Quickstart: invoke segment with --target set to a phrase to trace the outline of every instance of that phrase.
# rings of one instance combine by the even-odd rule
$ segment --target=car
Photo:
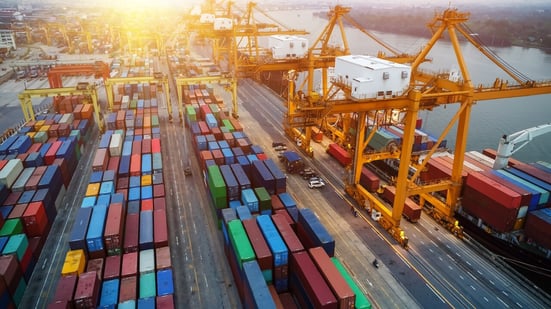
[[[274,148],[280,146],[285,146],[285,143],[281,142],[277,142],[273,141],[272,143],[272,147]]]
[[[313,177],[308,181],[308,185],[310,189],[319,188],[321,188],[325,186],[325,184],[323,180],[321,178]]]
[[[281,145],[274,147],[274,150],[277,151],[283,151],[287,150],[287,147],[284,145]]]
[[[306,168],[299,172],[299,173],[303,178],[304,179],[306,180],[317,176],[317,173],[313,170],[310,168]]]

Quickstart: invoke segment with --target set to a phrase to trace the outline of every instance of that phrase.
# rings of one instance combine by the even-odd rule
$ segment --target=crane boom
[[[551,132],[551,123],[549,123],[516,132],[509,135],[503,135],[500,140],[497,150],[497,155],[494,164],[493,169],[501,169],[507,166],[509,157],[516,152],[522,148],[536,137]]]

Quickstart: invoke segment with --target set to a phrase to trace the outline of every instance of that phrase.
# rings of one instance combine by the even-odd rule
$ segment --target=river
[[[538,95],[518,98],[480,101],[472,109],[468,138],[467,149],[480,151],[485,148],[496,148],[501,136],[546,123],[551,123],[551,95]],[[551,80],[551,54],[546,54],[539,49],[518,47],[492,48],[492,50],[504,61],[524,75],[535,81]],[[474,85],[491,85],[496,78],[507,79],[514,83],[509,76],[468,42],[461,44],[462,54]],[[311,45],[328,24],[328,20],[312,15],[316,11],[306,10],[296,10],[294,11],[272,11],[269,15],[289,28],[302,29],[311,32],[307,37]],[[435,71],[446,71],[458,67],[456,57],[451,44],[445,40],[439,40],[427,57],[433,61],[421,65],[421,69]],[[450,104],[430,111],[420,111],[420,116],[423,120],[423,130],[434,136],[439,136],[459,107],[459,104]],[[537,137],[512,156],[523,161],[532,162],[541,160],[551,162],[551,133]],[[428,42],[428,38],[423,38],[369,31],[375,36],[393,48],[405,53],[414,54],[420,51]],[[385,49],[356,28],[345,27],[346,36],[352,54],[361,54],[376,55],[377,51]],[[337,26],[329,42],[336,45],[343,45]],[[456,132],[455,125],[446,138],[449,148],[454,147]]]

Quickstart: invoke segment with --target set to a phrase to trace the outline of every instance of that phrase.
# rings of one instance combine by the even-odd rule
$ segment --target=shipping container
[[[106,251],[108,255],[118,255],[122,253],[123,237],[124,227],[125,211],[124,207],[122,203],[113,203],[109,205],[108,210],[103,237],[104,242]]]
[[[302,243],[307,249],[319,246],[323,247],[330,257],[334,256],[335,242],[333,238],[326,229],[312,210],[308,208],[300,208],[299,212],[297,228],[297,234]]]
[[[250,242],[243,226],[242,222],[238,220],[234,220],[228,223],[228,232],[230,240],[236,256],[239,267],[242,268],[242,264],[247,261],[253,261],[256,257],[254,251]]]
[[[220,209],[227,207],[226,186],[222,175],[218,166],[214,165],[207,168],[208,185],[210,193],[214,203],[215,208]]]
[[[220,165],[219,168],[224,180],[226,187],[226,193],[228,201],[238,200],[240,199],[239,188],[240,190],[239,185],[236,178],[233,173],[231,167],[228,165]]]
[[[272,221],[269,215],[260,215],[256,217],[257,223],[269,247],[272,254],[274,263],[274,267],[282,266],[288,264],[288,249],[285,244],[283,240]]]
[[[337,300],[333,294],[312,260],[306,251],[292,253],[290,263],[290,277],[289,282],[290,288],[301,307],[305,308],[309,307],[320,308],[338,308]]]
[[[347,285],[351,288],[355,295],[355,309],[368,309],[372,308],[371,304],[367,298],[359,287],[342,264],[336,257],[331,257],[331,261],[346,281]]]
[[[104,255],[104,250],[105,248],[103,240],[103,235],[107,213],[108,205],[102,204],[98,204],[92,208],[92,214],[90,220],[88,231],[86,235],[86,240],[88,252],[90,256],[94,253],[101,257]]]
[[[539,245],[545,248],[551,248],[551,208],[544,208],[527,213],[525,225],[525,235],[530,238]]]
[[[264,161],[257,160],[253,162],[252,161],[251,177],[253,187],[265,187],[270,195],[276,193],[276,181],[274,177],[265,164]]]
[[[254,260],[243,263],[243,268],[245,287],[244,299],[242,301],[244,308],[253,308],[257,309],[272,308],[276,309],[275,303],[265,281],[261,270],[257,261]]]
[[[139,249],[141,250],[154,249],[153,228],[153,211],[140,211],[139,224]]]
[[[83,249],[87,252],[86,237],[90,220],[92,213],[93,208],[81,208],[77,210],[72,228],[70,233],[69,240],[69,246],[71,250]]]
[[[361,172],[359,183],[368,191],[373,193],[377,191],[379,188],[380,184],[380,180],[378,176],[370,170],[367,167],[363,166]]]
[[[276,214],[271,216],[271,217],[274,224],[279,232],[287,247],[290,253],[299,252],[305,249],[298,237],[284,216]]]
[[[421,217],[422,209],[418,204],[408,197],[406,197],[403,209],[402,215],[409,221],[414,223],[418,221]],[[396,188],[393,186],[385,186],[382,196],[386,200],[392,205],[393,205],[396,192]]]
[[[251,188],[251,183],[248,176],[247,175],[241,164],[231,164],[231,168],[239,185],[239,190],[243,190]]]
[[[159,296],[163,296],[167,295],[174,294],[173,278],[173,274],[171,269],[164,269],[166,270],[161,270],[157,271],[157,295]],[[159,302],[157,301],[157,306],[159,306]],[[158,300],[159,298],[156,299]]]
[[[286,192],[286,181],[287,177],[286,176],[272,159],[268,159],[263,161],[273,176],[275,181],[275,194]]]
[[[166,246],[164,247],[160,247],[155,249],[155,256],[156,270],[171,269],[172,267],[171,256],[170,247]]]
[[[120,255],[112,255],[105,258],[105,262],[104,273],[102,280],[106,280],[117,279],[120,277],[121,271],[121,262],[122,256]]]
[[[57,283],[54,296],[52,301],[64,301],[72,303],[77,284],[78,276],[76,275],[69,275],[60,277]]]
[[[0,184],[3,184],[10,189],[24,168],[21,159],[10,159],[7,163],[0,171]]]
[[[120,282],[119,297],[119,301],[118,299],[119,304],[118,308],[121,308],[121,303],[123,303],[129,301],[135,302],[135,300],[137,296],[137,287],[138,283],[137,280],[137,276],[131,276],[127,277],[121,278]],[[134,306],[131,306],[131,308],[135,308],[135,304]]]
[[[101,283],[98,278],[96,272],[87,272],[79,275],[79,277],[74,297],[74,303],[76,308],[93,308],[97,307],[100,294]]]
[[[342,166],[346,166],[350,164],[352,161],[352,157],[349,152],[337,144],[332,143],[334,144],[329,144],[328,148],[327,149],[327,153],[334,157]]]
[[[243,205],[248,207],[251,213],[258,213],[259,211],[259,204],[258,199],[255,194],[253,189],[246,189],[241,191],[241,199],[240,199],[243,204]]]
[[[268,245],[261,232],[254,218],[252,218],[247,220],[243,220],[242,223],[247,233],[249,239],[254,251],[259,265],[265,278],[266,282],[272,282],[272,278],[273,256]]]

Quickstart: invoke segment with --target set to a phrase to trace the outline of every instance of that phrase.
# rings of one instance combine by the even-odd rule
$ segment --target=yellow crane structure
[[[34,89],[26,89],[18,95],[24,116],[26,122],[36,119],[34,109],[32,103],[32,98],[58,97],[65,96],[81,95],[90,100],[93,106],[94,110],[95,121],[98,125],[100,132],[103,132],[103,121],[100,115],[100,108],[98,104],[98,95],[95,86],[85,82],[81,82],[75,87],[52,88]]]
[[[405,200],[407,196],[419,195],[422,207],[427,201],[433,208],[430,214],[441,224],[455,233],[461,235],[462,231],[453,217],[459,200],[461,184],[461,174],[466,146],[472,106],[480,101],[551,93],[551,81],[536,82],[513,70],[493,55],[491,51],[473,37],[465,24],[469,17],[469,13],[459,12],[455,9],[447,9],[440,14],[436,14],[429,26],[434,34],[411,65],[412,72],[408,91],[400,97],[380,99],[360,99],[352,97],[350,86],[337,80],[332,81],[335,91],[330,91],[318,100],[306,100],[295,93],[290,80],[289,107],[295,107],[301,111],[305,110],[322,118],[328,115],[347,113],[355,113],[357,121],[353,164],[349,167],[351,171],[345,190],[361,206],[372,212],[380,214],[379,223],[402,245],[407,246],[408,238],[400,227],[400,223]],[[420,110],[428,110],[448,104],[459,104],[459,108],[439,137],[433,148],[429,150],[424,160],[418,165],[415,174],[409,176],[416,121]],[[362,167],[365,163],[385,158],[398,158],[400,163],[396,180],[396,194],[391,210],[375,196],[358,184]],[[374,153],[365,150],[378,124],[367,135],[368,116],[375,113],[388,114],[394,111],[399,111],[405,114],[403,119],[404,131],[401,150]],[[452,175],[450,179],[430,184],[418,184],[417,178],[440,143],[455,123],[457,127],[457,132]],[[497,78],[491,86],[473,85],[460,45],[458,34],[460,34],[513,79],[516,85]],[[443,34],[448,33],[458,64],[462,79],[454,81],[443,75],[423,71],[418,68]],[[438,191],[447,191],[445,203],[430,193]],[[339,90],[345,94],[345,99],[332,100],[332,94]],[[291,80],[295,73],[290,71]]]

